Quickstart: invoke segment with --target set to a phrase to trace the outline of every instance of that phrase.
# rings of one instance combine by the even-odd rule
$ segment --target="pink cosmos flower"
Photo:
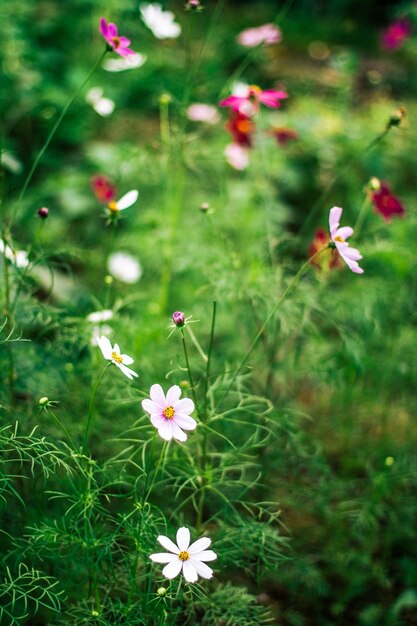
[[[230,107],[233,111],[237,111],[250,116],[258,110],[261,103],[270,108],[278,108],[280,105],[280,100],[287,98],[288,94],[284,91],[272,90],[263,90],[259,87],[255,85],[250,85],[247,89],[247,93],[244,95],[232,95],[225,99],[218,104],[223,107]]]
[[[180,400],[181,390],[179,386],[175,385],[170,388],[165,396],[162,387],[158,384],[153,384],[150,389],[150,399],[146,399],[142,401],[142,406],[145,411],[150,414],[151,422],[158,430],[159,435],[164,439],[169,441],[173,438],[181,442],[186,441],[187,436],[182,429],[187,430],[194,430],[198,424],[190,415],[194,410],[194,404],[191,399],[185,398]]]
[[[275,25],[271,23],[267,23],[258,27],[250,28],[243,31],[238,35],[237,40],[243,46],[251,48],[262,44],[267,45],[275,44],[281,41],[282,37],[280,29]]]
[[[97,343],[105,359],[111,361],[115,365],[131,380],[135,377],[138,377],[138,374],[126,366],[133,364],[134,360],[129,356],[121,353],[119,346],[116,342],[113,348],[109,339],[103,335],[97,338]]]
[[[371,192],[371,199],[374,205],[375,211],[381,215],[385,221],[390,221],[394,215],[402,216],[406,213],[403,205],[399,199],[391,193],[389,187],[385,182],[381,182],[378,189]]]
[[[389,50],[394,50],[400,48],[404,43],[406,39],[410,37],[411,31],[411,24],[409,20],[405,18],[399,20],[388,26],[388,27],[383,33],[381,39],[381,44],[384,49]]]
[[[224,153],[229,164],[235,169],[241,171],[245,170],[249,164],[249,149],[236,143],[232,143],[225,147]]]
[[[330,236],[339,254],[354,274],[355,273],[361,274],[365,271],[361,268],[360,268],[357,261],[363,258],[357,249],[349,247],[349,245],[345,240],[353,234],[353,230],[350,226],[339,227],[341,217],[343,209],[339,207],[333,207],[330,211],[329,218]]]
[[[202,103],[196,103],[189,106],[187,110],[187,117],[192,121],[200,122],[204,122],[208,124],[213,125],[217,124],[220,120],[220,116],[217,110],[214,106]]]
[[[113,23],[107,23],[105,19],[101,17],[100,22],[100,31],[110,47],[118,54],[123,57],[128,57],[136,53],[128,47],[131,44],[130,40],[123,36],[119,36],[117,26]]]

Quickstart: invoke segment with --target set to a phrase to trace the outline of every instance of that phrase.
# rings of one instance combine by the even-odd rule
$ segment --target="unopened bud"
[[[394,126],[399,126],[406,115],[406,111],[405,108],[401,107],[400,108],[396,110],[392,116],[389,119],[387,126],[388,129]]]
[[[40,207],[37,212],[38,216],[42,219],[46,219],[48,217],[49,213],[49,209],[46,207]]]
[[[205,202],[203,202],[200,206],[200,210],[202,213],[206,213],[209,209],[210,208],[209,203]]]
[[[171,95],[167,93],[163,93],[162,95],[161,93],[159,100],[161,105],[168,105],[170,102],[171,104],[172,99]]]
[[[49,402],[49,398],[45,396],[46,397],[41,397],[39,400],[39,406],[42,407],[46,407]]]
[[[203,9],[200,0],[188,0],[188,1],[185,6],[186,10],[195,10],[199,11]]]
[[[185,324],[185,318],[184,313],[179,311],[175,311],[172,315],[172,319],[174,323],[177,327],[183,327]]]
[[[377,191],[380,189],[381,185],[381,183],[379,179],[375,177],[372,177],[369,182],[369,188],[373,191]]]
[[[164,587],[161,587],[157,589],[157,592],[158,596],[163,597],[166,595],[167,591],[168,590]]]

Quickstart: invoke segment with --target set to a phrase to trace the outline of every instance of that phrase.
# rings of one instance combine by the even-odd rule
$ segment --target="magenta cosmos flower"
[[[181,442],[186,441],[187,436],[182,429],[187,430],[192,430],[196,428],[197,422],[190,415],[194,410],[194,404],[191,399],[185,398],[180,400],[181,390],[179,386],[175,385],[170,388],[165,396],[162,387],[158,384],[153,384],[150,389],[150,399],[146,399],[142,401],[142,406],[145,411],[150,414],[151,421],[162,438],[168,441],[174,438]]]
[[[411,24],[409,20],[405,18],[403,18],[389,25],[382,35],[381,42],[383,48],[387,50],[394,50],[400,48],[404,43],[411,35]]]
[[[381,182],[378,189],[371,192],[371,199],[374,205],[374,210],[383,217],[385,221],[390,221],[394,215],[403,216],[405,212],[404,206],[398,198],[392,194],[389,187],[385,182]]]
[[[131,44],[130,40],[123,36],[119,36],[117,26],[113,23],[107,23],[105,19],[101,17],[100,22],[100,31],[103,36],[112,50],[118,54],[123,57],[128,57],[136,53],[128,47]]]
[[[339,254],[354,274],[355,273],[361,274],[365,271],[361,268],[360,268],[357,261],[363,258],[357,249],[349,247],[349,243],[345,240],[353,234],[353,229],[349,226],[339,227],[343,209],[339,207],[333,207],[330,211],[329,218],[330,236]]]
[[[255,85],[249,85],[245,95],[232,95],[225,99],[218,104],[223,107],[230,107],[233,111],[237,111],[249,115],[255,113],[261,103],[270,108],[278,108],[280,105],[280,100],[287,98],[288,94],[284,91],[273,90],[263,90],[259,87]]]
[[[199,576],[206,579],[210,579],[213,575],[213,571],[205,562],[214,560],[218,557],[215,552],[211,550],[207,550],[211,543],[211,539],[203,537],[194,542],[190,546],[190,533],[189,529],[185,527],[180,527],[177,532],[176,537],[177,544],[167,537],[162,535],[158,536],[157,541],[169,552],[165,553],[157,553],[153,554],[149,557],[153,562],[166,564],[162,571],[163,576],[169,579],[175,578],[181,571],[187,582],[193,583],[197,581]]]

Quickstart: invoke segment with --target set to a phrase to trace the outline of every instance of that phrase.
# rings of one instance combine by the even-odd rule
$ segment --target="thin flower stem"
[[[165,458],[169,443],[168,441],[165,441],[162,448],[161,452],[152,480],[151,484],[145,497],[145,502],[147,502],[149,498],[155,484],[158,473],[162,462]]]
[[[4,315],[6,320],[5,325],[6,335],[10,335],[13,330],[12,312],[10,305],[10,280],[8,260],[6,257],[6,252],[7,246],[6,237],[3,237],[3,242],[4,246],[3,257],[4,283]],[[14,405],[14,381],[15,375],[12,342],[7,342],[8,368],[8,384],[10,405]]]
[[[193,343],[203,360],[206,364],[208,361],[208,357],[204,352],[193,331],[192,330],[191,326],[188,326],[188,332]]]
[[[356,154],[348,160],[339,172],[330,182],[320,195],[312,207],[306,220],[305,219],[299,233],[301,237],[307,232],[312,222],[315,218],[319,210],[336,183],[340,180],[357,160],[358,158]],[[364,149],[359,152],[361,157],[366,154],[375,146],[384,139],[391,129],[393,125],[387,125],[383,132],[379,133]]]
[[[275,305],[252,341],[250,346],[243,359],[235,371],[227,388],[223,395],[215,407],[217,409],[229,392],[234,382],[249,358],[270,321],[274,316],[276,312],[282,303],[295,286],[299,279],[306,269],[310,267],[312,262],[323,252],[329,248],[329,246],[324,246],[304,263],[290,282],[282,294],[276,305]]]
[[[369,197],[367,192],[361,206],[353,229],[356,237],[359,234],[364,222],[366,214],[366,210],[368,207],[370,203]]]
[[[76,90],[67,102],[58,118],[52,128],[43,146],[37,155],[29,172],[26,178],[16,204],[14,208],[19,208],[34,174],[42,158],[50,144],[64,117],[68,110],[92,76],[108,51],[107,47],[94,64],[90,71],[80,86]]]
[[[198,407],[198,403],[195,390],[192,374],[189,363],[188,353],[186,343],[184,332],[184,328],[180,328],[182,342],[188,375],[189,380],[192,394],[197,413],[200,417],[200,412]]]
[[[204,417],[207,413],[208,389],[209,383],[210,371],[212,352],[214,340],[214,335],[216,318],[217,306],[217,302],[213,300],[213,308],[211,328],[209,344],[208,353],[206,364],[206,370],[204,388]]]
[[[78,450],[72,438],[64,424],[62,422],[56,414],[48,407],[46,407],[46,412],[50,415],[63,431],[71,445],[74,451],[74,452],[78,452]]]
[[[100,383],[104,375],[112,364],[112,362],[109,362],[99,375],[95,383],[90,400],[89,405],[89,410],[87,420],[86,428],[83,441],[82,450],[84,453],[86,448],[90,426],[93,413],[94,403],[95,397]]]

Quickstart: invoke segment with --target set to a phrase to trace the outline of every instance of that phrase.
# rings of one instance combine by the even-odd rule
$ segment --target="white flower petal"
[[[336,235],[337,236],[341,237],[344,241],[345,240],[350,237],[353,233],[353,228],[349,226],[345,226],[338,229]]]
[[[160,414],[161,410],[161,406],[160,408],[156,403],[151,400],[147,399],[144,399],[141,404],[143,409],[150,414]]]
[[[176,421],[172,421],[171,423],[172,431],[172,437],[181,442],[185,442],[187,440],[187,436],[175,422]]]
[[[190,544],[190,532],[188,528],[186,527],[180,527],[177,532],[176,537],[177,544],[181,552],[182,551],[186,551],[188,548]]]
[[[217,555],[214,551],[210,550],[204,550],[204,551],[197,553],[193,553],[193,558],[200,561],[211,561],[216,559]]]
[[[162,410],[167,407],[167,405],[165,395],[162,388],[160,384],[155,384],[151,386],[150,391],[150,397],[153,402]]]
[[[110,340],[106,337],[102,336],[97,339],[97,343],[101,351],[104,358],[110,360],[111,360],[112,356],[112,348]]]
[[[183,398],[175,402],[175,404],[174,408],[176,413],[180,413],[184,415],[189,415],[193,412],[195,408],[194,403],[191,399],[187,398]]]
[[[131,357],[127,355],[123,354],[121,354],[122,362],[125,365],[131,365],[134,361],[135,360]]]
[[[163,568],[162,573],[166,578],[170,579],[174,578],[178,575],[181,570],[183,562],[179,559],[177,558],[176,560],[171,562]]]
[[[129,379],[133,379],[134,377],[138,377],[138,374],[132,370],[121,363],[121,364],[116,363],[116,364],[119,368]]]
[[[335,207],[331,208],[329,215],[329,224],[331,237],[333,241],[333,239],[339,226],[342,213],[343,209],[335,206]]]
[[[136,53],[125,58],[111,59],[112,58],[105,59],[102,65],[103,69],[110,72],[118,72],[136,68],[140,67],[147,61],[147,56]]]
[[[187,581],[188,582],[192,583],[197,581],[198,579],[198,574],[196,568],[191,560],[188,560],[183,562],[183,573],[184,577]]]
[[[196,428],[197,424],[196,420],[193,418],[189,416],[176,413],[173,419],[174,423],[178,425],[181,428],[187,430],[193,430]]]
[[[90,322],[95,323],[99,323],[107,321],[113,318],[113,311],[108,309],[107,310],[97,311],[91,313],[87,316],[87,320]]]
[[[166,418],[160,414],[152,414],[150,417],[152,425],[159,430],[166,421]]]
[[[158,427],[158,432],[161,437],[166,440],[169,441],[173,438],[172,427],[171,422],[168,420],[164,419],[163,423]]]
[[[166,536],[161,535],[157,537],[157,541],[167,550],[172,553],[177,555],[179,554],[180,550],[177,545],[175,545],[173,541]]]
[[[169,563],[173,561],[178,559],[178,557],[176,554],[168,553],[157,553],[150,555],[150,559],[154,562],[159,563]]]
[[[206,579],[210,579],[213,575],[213,570],[208,566],[200,561],[194,559],[190,559],[192,560],[190,561],[200,576]]]
[[[188,551],[190,555],[194,555],[199,552],[205,551],[211,543],[211,539],[207,537],[203,537],[198,540],[192,543],[189,547],[187,551]]]
[[[135,203],[137,201],[139,194],[138,190],[132,190],[128,192],[121,198],[121,199],[117,201],[117,207],[119,210],[123,210],[129,207]]]
[[[173,385],[168,391],[166,395],[166,405],[168,406],[172,406],[175,408],[177,407],[175,406],[179,399],[181,395],[181,390],[179,386],[177,385]]]

